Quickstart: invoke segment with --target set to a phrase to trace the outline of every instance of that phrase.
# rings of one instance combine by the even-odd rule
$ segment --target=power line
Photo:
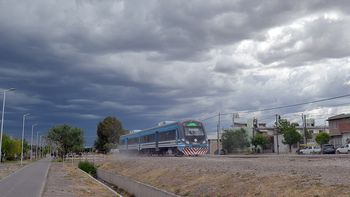
[[[220,115],[230,115],[236,113],[247,113],[260,112],[273,110],[277,109],[281,109],[286,108],[300,106],[304,105],[309,104],[317,103],[326,101],[333,100],[346,97],[350,97],[350,94],[346,94],[346,95],[337,96],[323,99],[313,101],[305,102],[289,105],[280,106],[276,107],[268,108],[257,110],[245,111],[241,111],[230,113],[223,113]],[[200,120],[203,121],[204,121],[218,116],[219,115],[216,115],[202,119]]]

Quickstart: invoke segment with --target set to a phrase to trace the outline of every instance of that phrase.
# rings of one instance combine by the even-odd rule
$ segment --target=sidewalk
[[[18,171],[5,178],[0,181],[0,193],[2,197],[17,197],[21,196],[32,197],[40,197],[43,191],[48,171],[51,161],[49,158],[46,158],[41,160],[24,167]]]

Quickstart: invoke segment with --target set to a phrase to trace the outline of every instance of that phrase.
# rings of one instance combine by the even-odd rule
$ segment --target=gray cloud
[[[0,1],[0,77],[2,88],[15,87],[17,91],[8,95],[7,115],[8,129],[13,133],[19,132],[21,115],[29,111],[35,115],[29,122],[41,122],[43,131],[54,124],[66,122],[80,126],[86,130],[87,135],[94,135],[98,121],[108,115],[114,115],[120,118],[128,129],[144,128],[163,120],[204,117],[221,112],[243,111],[294,103],[343,94],[350,90],[349,41],[347,34],[349,27],[349,1],[277,1],[259,2],[247,0],[243,1],[155,1],[140,2],[136,1],[43,1],[34,2]],[[273,112],[289,114],[311,109],[318,106],[305,106]],[[208,121],[209,130],[214,129],[215,123]],[[246,118],[256,115],[263,117],[267,114],[247,114]],[[322,112],[333,103],[326,103]],[[343,110],[338,108],[332,112]]]

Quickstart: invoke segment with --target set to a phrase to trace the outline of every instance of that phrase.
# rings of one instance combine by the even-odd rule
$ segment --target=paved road
[[[45,159],[38,161],[27,166],[12,174],[6,178],[0,181],[0,197],[19,197],[23,196],[28,197],[40,197],[45,183],[47,174],[50,164],[50,159]]]

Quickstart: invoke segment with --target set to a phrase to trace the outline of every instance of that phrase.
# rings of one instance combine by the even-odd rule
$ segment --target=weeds
[[[97,174],[97,170],[96,166],[92,163],[88,161],[80,161],[78,165],[79,168],[84,171],[88,173],[94,177],[96,177]]]

